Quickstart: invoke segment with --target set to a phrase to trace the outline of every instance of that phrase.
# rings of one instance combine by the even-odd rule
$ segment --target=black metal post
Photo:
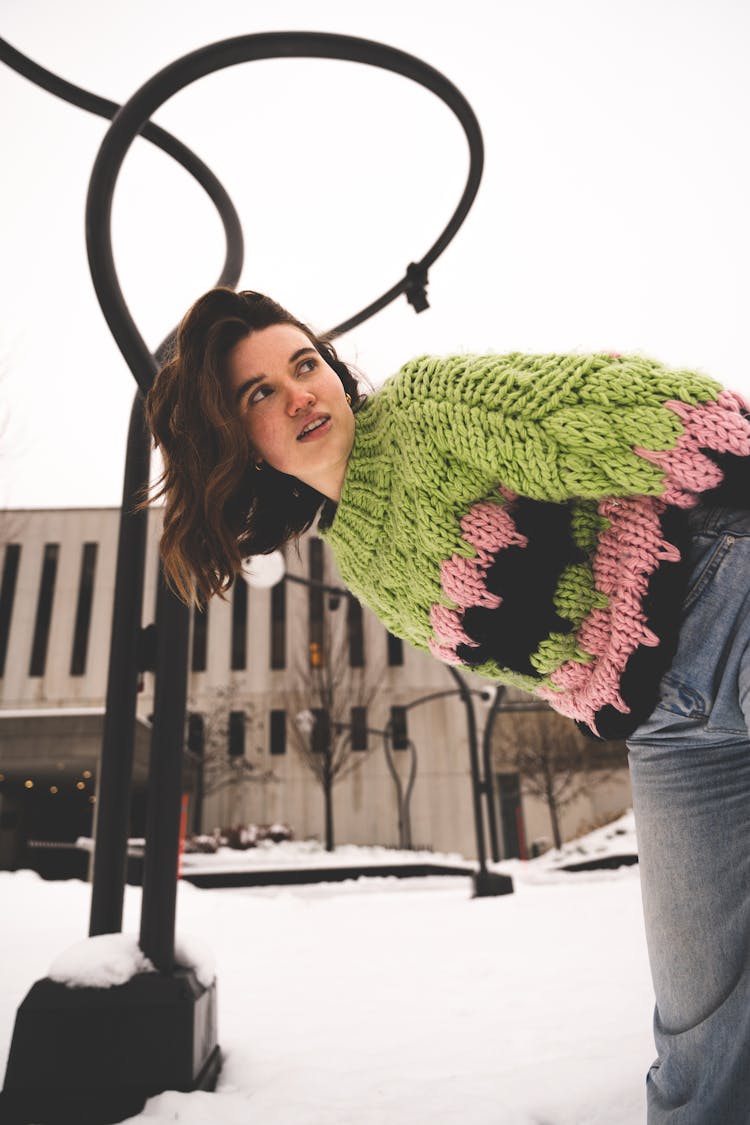
[[[466,708],[469,743],[469,750],[478,862],[479,868],[474,877],[474,897],[486,897],[513,892],[513,885],[510,877],[487,870],[484,822],[482,810],[481,795],[483,787],[481,783],[476,723],[471,691],[463,677],[454,666],[448,665],[448,670],[458,685],[460,694]]]
[[[494,777],[492,765],[492,737],[495,721],[505,690],[503,686],[498,685],[496,689],[486,721],[483,734],[483,757],[484,791],[486,801],[488,826],[490,841],[490,851],[493,862],[498,862],[500,858],[499,851],[499,840],[497,818],[497,805],[495,793]]]
[[[160,571],[157,599],[157,663],[146,828],[140,944],[142,950],[161,973],[172,973],[174,966],[174,923],[176,906],[182,766],[185,736],[189,610],[168,588]]]
[[[126,867],[138,675],[137,651],[142,609],[147,527],[147,512],[134,510],[139,491],[149,482],[150,439],[145,422],[143,396],[137,389],[130,418],[118,545],[107,690],[96,814],[95,848],[93,858],[93,880],[89,932],[90,936],[121,931]]]
[[[486,874],[486,854],[484,825],[481,798],[481,786],[477,738],[476,721],[471,693],[465,680],[455,667],[448,665],[448,671],[457,683],[459,692],[466,709],[470,764],[477,853],[480,874]]]

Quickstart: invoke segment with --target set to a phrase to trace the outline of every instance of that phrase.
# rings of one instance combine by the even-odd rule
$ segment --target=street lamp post
[[[491,784],[487,773],[483,782],[480,773],[479,756],[475,716],[471,691],[463,677],[454,666],[449,665],[448,670],[458,685],[458,690],[466,709],[469,744],[469,751],[477,846],[478,870],[473,877],[474,889],[474,897],[487,897],[513,892],[513,886],[511,877],[487,870],[484,822],[481,799],[483,792],[488,799],[488,807],[492,796]]]
[[[488,822],[494,824],[494,810],[491,771],[488,767],[488,740],[492,733],[485,728],[485,778],[481,777],[476,721],[472,697],[475,693],[456,668],[449,665],[448,670],[457,684],[457,688],[435,692],[405,704],[406,711],[436,698],[459,694],[466,709],[478,869],[473,878],[474,897],[486,897],[514,892],[511,877],[487,870],[485,831],[481,797],[485,794],[488,805]],[[355,597],[346,589],[286,573],[283,557],[278,551],[266,556],[255,556],[243,563],[243,574],[247,583],[266,589],[283,580],[287,580],[326,591],[332,596],[351,599]],[[400,817],[404,823],[403,796],[397,783]],[[493,710],[497,699],[497,695],[493,701]],[[390,732],[390,722],[385,729]]]

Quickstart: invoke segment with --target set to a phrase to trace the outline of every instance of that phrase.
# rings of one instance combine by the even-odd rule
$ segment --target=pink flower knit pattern
[[[462,538],[476,550],[476,555],[470,559],[456,554],[441,565],[441,584],[445,593],[459,608],[453,609],[437,603],[431,607],[430,618],[434,636],[429,642],[431,653],[446,663],[461,663],[455,650],[459,644],[476,644],[465,633],[462,626],[463,613],[470,607],[496,608],[502,603],[500,598],[486,588],[486,573],[498,551],[509,546],[527,546],[528,539],[518,532],[507,509],[495,503],[483,502],[473,506],[461,521]],[[505,499],[513,499],[513,494],[504,489]]]
[[[602,500],[598,510],[611,524],[602,534],[592,563],[596,589],[609,597],[607,609],[595,609],[584,621],[578,635],[580,648],[595,658],[590,664],[569,661],[550,675],[556,689],[542,687],[538,693],[558,711],[590,726],[596,732],[595,713],[609,704],[625,714],[629,710],[618,689],[628,659],[639,645],[655,646],[660,640],[647,626],[642,606],[650,576],[662,561],[679,561],[678,550],[662,538],[659,517],[667,503],[686,508],[696,505],[701,493],[721,483],[722,470],[701,452],[701,447],[742,456],[750,455],[750,422],[740,411],[746,405],[736,393],[724,390],[715,401],[695,406],[672,400],[664,404],[680,417],[684,429],[674,449],[660,452],[637,447],[634,452],[661,468],[665,475],[663,498],[644,497]]]
[[[595,730],[595,714],[601,708],[610,704],[625,714],[629,710],[620,695],[619,684],[628,659],[638,645],[656,646],[660,639],[648,628],[642,602],[648,587],[649,577],[662,561],[679,561],[680,555],[676,548],[663,539],[659,517],[665,506],[663,501],[650,497],[633,497],[618,500],[606,499],[599,503],[599,513],[610,521],[610,525],[600,536],[598,548],[593,560],[593,570],[596,589],[609,597],[607,609],[595,608],[583,622],[578,635],[579,647],[595,659],[588,663],[568,661],[550,675],[557,690],[541,687],[538,694],[562,714],[584,722]]]
[[[735,392],[725,390],[719,394],[716,401],[697,406],[675,401],[667,401],[664,405],[678,415],[684,428],[675,449],[657,452],[636,446],[635,452],[663,470],[665,474],[665,491],[662,498],[668,503],[687,508],[696,505],[699,492],[716,487],[722,481],[722,473],[718,466],[701,452],[701,446],[722,453],[730,453],[742,456],[750,455],[750,423],[739,411],[745,404]]]

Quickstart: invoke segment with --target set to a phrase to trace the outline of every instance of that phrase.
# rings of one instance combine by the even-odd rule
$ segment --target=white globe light
[[[285,574],[285,564],[283,556],[279,550],[266,555],[257,555],[243,560],[241,569],[244,579],[252,588],[270,588],[278,584],[283,578]]]
[[[315,718],[311,710],[307,709],[298,713],[295,718],[296,725],[302,734],[309,735],[312,731],[315,724]]]

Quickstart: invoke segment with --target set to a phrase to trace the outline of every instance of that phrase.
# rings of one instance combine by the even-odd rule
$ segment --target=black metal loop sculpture
[[[336,326],[329,335],[337,336],[361,323],[405,292],[417,309],[426,307],[425,288],[428,268],[451,241],[464,220],[478,189],[483,167],[483,146],[479,125],[471,107],[457,88],[435,69],[412,55],[373,41],[335,34],[304,32],[258,33],[226,40],[199,49],[173,62],[148,80],[120,110],[103,140],[92,171],[87,204],[86,226],[92,277],[106,320],[124,356],[142,389],[147,390],[151,380],[145,375],[153,361],[128,312],[116,277],[110,231],[111,209],[115,183],[128,148],[156,110],[173,95],[196,80],[218,70],[251,61],[285,57],[324,58],[358,62],[400,73],[431,90],[453,110],[465,131],[470,149],[470,167],[465,190],[446,228],[419,262],[410,264],[403,278],[363,310]]]
[[[126,152],[139,134],[161,147],[197,179],[218,209],[226,233],[226,256],[219,283],[234,287],[242,269],[242,231],[235,207],[211,170],[175,138],[150,122],[151,115],[176,92],[207,74],[239,63],[282,57],[326,58],[357,62],[396,72],[431,90],[453,110],[464,129],[470,148],[470,167],[463,195],[446,228],[419,262],[409,264],[402,279],[363,310],[335,327],[329,334],[334,337],[360,324],[404,292],[417,313],[427,307],[428,269],[457,233],[476,195],[482,174],[483,146],[478,122],[466,99],[441,73],[412,55],[370,40],[325,33],[286,32],[246,35],[196,50],[157,72],[121,108],[53,75],[0,39],[0,60],[51,93],[113,121],[101,144],[90,179],[86,212],[86,233],[91,275],[104,316],[137,384],[129,434],[120,527],[100,773],[90,931],[93,936],[121,929],[125,873],[124,865],[132,766],[147,513],[136,504],[148,480],[150,443],[144,420],[144,397],[173,336],[172,332],[153,355],[143,340],[127,308],[116,274],[111,239],[111,211],[115,184]],[[213,1089],[221,1063],[215,1028],[216,983],[200,987],[191,971],[174,972],[174,933],[181,768],[184,742],[189,622],[188,610],[161,581],[157,603],[157,653],[140,938],[140,947],[158,971],[136,997],[134,1024],[113,1008],[108,1016],[117,1025],[118,1050],[110,1050],[110,1036],[98,1036],[88,1011],[102,1009],[101,996],[88,998],[76,1025],[68,1008],[67,991],[52,1014],[55,1048],[60,1044],[59,1028],[67,1021],[75,1051],[70,1068],[82,1058],[95,1072],[106,1063],[103,1053],[118,1056],[118,1074],[131,1072],[127,1088],[106,1091],[96,1120],[119,1120],[136,1112],[155,1087],[141,1041],[143,1028],[151,1027],[154,1011],[169,1010],[169,1028],[156,1084],[159,1088]],[[4,1098],[24,1112],[23,1120],[59,1120],[59,1071],[42,1067],[36,1045],[50,1002],[36,1003],[49,982],[41,981],[32,987],[31,1016],[11,1050],[15,1069]],[[83,1120],[81,1109],[91,1110],[83,1083],[68,1099],[66,1120]],[[475,784],[479,855],[484,865],[481,809]],[[465,700],[473,730],[470,694],[453,668]],[[476,775],[476,736],[472,733],[472,771]],[[41,1049],[42,1063],[57,1051]]]
[[[329,332],[334,337],[360,324],[404,292],[417,313],[427,307],[428,270],[459,230],[477,193],[483,166],[483,144],[477,119],[462,93],[436,69],[408,53],[370,40],[317,32],[280,32],[248,35],[221,41],[183,56],[154,75],[121,108],[45,70],[0,38],[0,59],[36,84],[80,108],[113,119],[98,152],[90,180],[86,212],[87,245],[92,278],[104,316],[138,386],[130,429],[121,522],[102,763],[102,784],[92,903],[92,934],[119,928],[122,908],[122,889],[119,885],[127,814],[116,806],[132,761],[132,728],[135,712],[135,681],[145,545],[144,513],[133,512],[133,505],[148,478],[148,439],[143,427],[143,399],[174,334],[170,333],[154,354],[146,346],[128,310],[116,275],[111,238],[111,217],[114,189],[125,155],[138,134],[159,146],[195,177],[218,208],[226,236],[226,256],[219,283],[234,287],[242,269],[242,232],[237,212],[223,187],[205,164],[179,141],[149,121],[154,112],[175,93],[207,74],[242,63],[264,59],[301,57],[352,61],[392,71],[420,84],[438,96],[457,116],[469,144],[470,166],[463,194],[445,229],[419,262],[409,264],[403,277],[376,300]],[[172,909],[162,891],[163,876],[149,862],[162,848],[147,849],[142,944],[159,946],[153,960],[167,967],[171,962]],[[174,661],[165,660],[165,670],[157,669],[154,741],[174,742],[179,752],[184,715],[184,687],[169,687],[170,705],[159,705],[159,682],[167,683]],[[174,606],[164,612],[160,649],[172,635],[171,656],[188,643],[184,607]],[[167,904],[158,925],[151,925],[147,902]],[[171,839],[172,828],[161,818],[152,831]],[[155,866],[169,872],[169,863]]]
[[[184,144],[165,130],[149,121],[140,129],[140,135],[170,156],[195,179],[215,205],[224,228],[226,248],[223,266],[216,284],[233,287],[239,278],[243,263],[243,234],[239,216],[229,196],[210,168]],[[112,120],[120,110],[120,106],[64,79],[25,56],[5,40],[0,37],[0,60],[39,87],[69,103],[95,115]],[[159,361],[171,338],[171,332],[156,350],[155,357]]]

